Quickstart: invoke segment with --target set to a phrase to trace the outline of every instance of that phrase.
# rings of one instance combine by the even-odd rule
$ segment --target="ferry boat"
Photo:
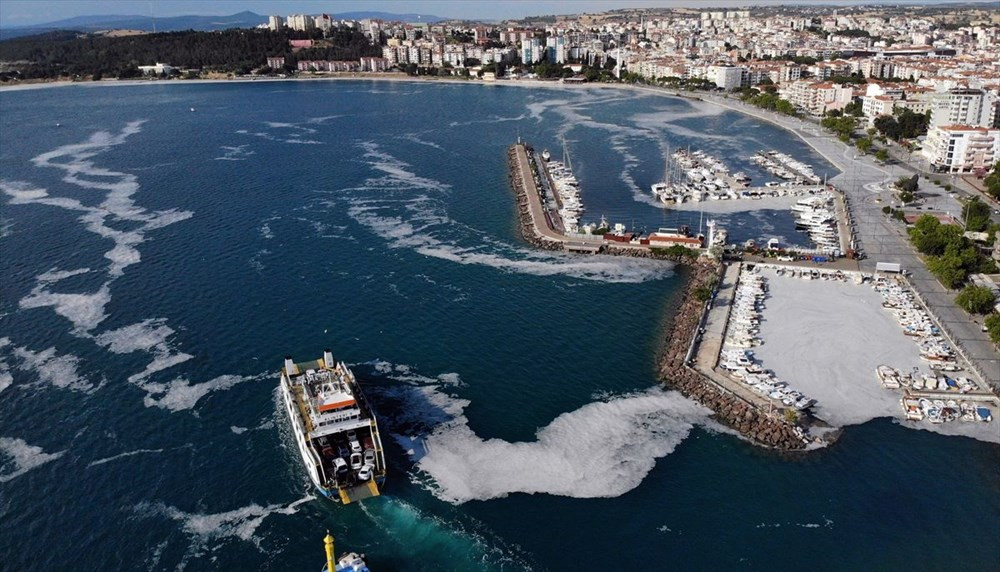
[[[289,357],[285,358],[280,383],[281,393],[303,463],[312,481],[321,494],[345,504],[379,495],[385,479],[386,465],[375,416],[362,393],[353,373],[343,362],[335,360],[330,350],[324,350],[323,359],[297,364]]]

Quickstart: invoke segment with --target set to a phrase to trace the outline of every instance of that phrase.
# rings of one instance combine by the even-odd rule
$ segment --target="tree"
[[[986,186],[986,192],[995,198],[1000,199],[1000,160],[994,166],[991,173],[985,178],[984,182]]]
[[[927,263],[927,268],[946,288],[955,289],[962,285],[966,279],[967,273],[958,260],[952,257],[945,256],[931,257]]]
[[[889,155],[886,149],[878,149],[874,155],[875,159],[883,163],[889,160]]]
[[[844,114],[853,116],[854,117],[863,117],[863,104],[860,100],[856,100],[849,103],[845,105],[843,110]]]
[[[996,298],[993,292],[990,288],[980,286],[968,285],[957,295],[955,301],[960,307],[972,314],[988,314],[993,311]]]
[[[978,197],[974,197],[963,206],[962,215],[967,231],[976,232],[981,232],[987,229],[990,224],[990,220],[991,210],[989,206],[979,200]]]
[[[986,327],[990,337],[994,344],[1000,345],[1000,314],[992,314],[986,318],[984,324]]]
[[[902,176],[897,179],[895,185],[900,191],[914,193],[918,190],[919,176],[915,174],[911,177]]]
[[[857,148],[863,153],[867,153],[873,145],[872,139],[866,137],[857,140],[856,143]]]

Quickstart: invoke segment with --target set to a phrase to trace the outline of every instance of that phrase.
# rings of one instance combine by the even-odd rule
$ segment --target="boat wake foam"
[[[657,459],[670,454],[697,424],[716,431],[720,426],[709,418],[711,411],[675,392],[657,388],[592,403],[561,415],[537,432],[535,442],[510,442],[500,439],[483,439],[472,430],[464,413],[469,401],[447,394],[440,384],[416,385],[409,384],[381,388],[383,398],[401,404],[391,425],[394,438],[412,458],[418,473],[415,480],[424,484],[440,499],[456,504],[502,497],[515,493],[541,493],[580,498],[617,497],[637,487],[654,466]],[[394,371],[385,376],[396,380]]]
[[[533,568],[525,559],[523,549],[499,538],[482,523],[462,514],[451,515],[447,518],[426,513],[415,506],[396,497],[383,497],[378,503],[359,503],[360,510],[369,518],[376,527],[384,531],[396,544],[392,550],[401,560],[411,562],[479,562],[481,568],[491,570],[496,568],[527,571]]]
[[[61,457],[66,451],[54,453],[45,453],[41,447],[31,445],[21,439],[16,438],[0,437],[0,459],[7,458],[0,466],[0,483],[6,483],[44,464]]]

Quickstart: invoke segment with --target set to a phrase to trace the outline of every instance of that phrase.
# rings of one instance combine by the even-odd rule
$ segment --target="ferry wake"
[[[281,393],[303,463],[313,483],[323,495],[346,504],[379,495],[385,479],[386,468],[383,450],[375,417],[362,392],[352,371],[341,361],[336,361],[330,350],[324,350],[323,359],[297,364],[290,357],[286,357],[281,375]]]

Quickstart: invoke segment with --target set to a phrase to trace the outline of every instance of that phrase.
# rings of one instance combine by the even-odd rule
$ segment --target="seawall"
[[[714,411],[718,420],[760,445],[783,450],[800,450],[805,448],[804,432],[800,427],[772,416],[736,396],[721,389],[710,380],[687,365],[686,361],[693,338],[697,335],[706,304],[696,297],[696,290],[720,277],[721,267],[717,262],[699,261],[689,265],[691,274],[683,290],[681,303],[674,315],[665,335],[659,362],[659,375],[661,382]]]

